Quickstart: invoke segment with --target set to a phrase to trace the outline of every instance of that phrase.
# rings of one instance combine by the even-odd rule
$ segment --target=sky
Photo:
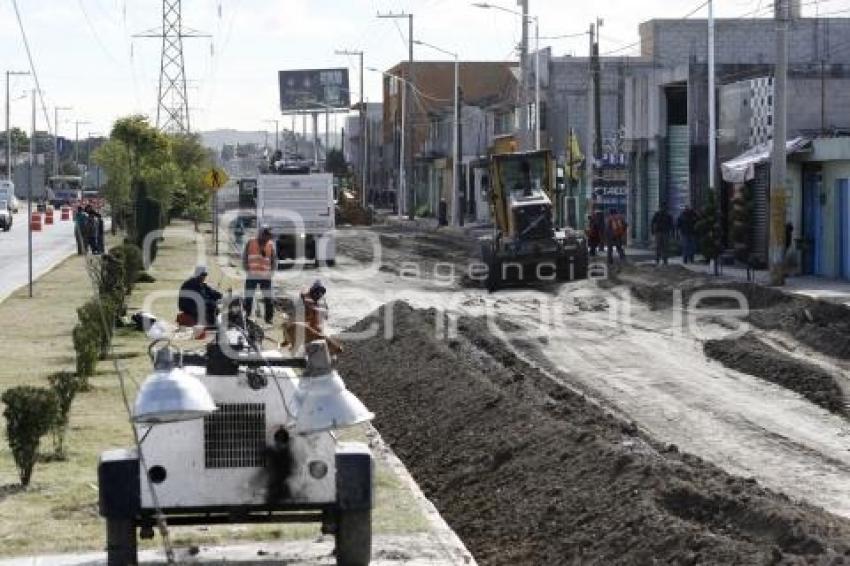
[[[335,55],[335,50],[364,50],[366,66],[385,70],[407,57],[407,20],[378,19],[375,14],[389,11],[414,13],[414,37],[460,55],[463,60],[512,60],[521,34],[521,19],[508,13],[473,7],[470,0],[183,0],[183,26],[210,34],[209,38],[185,39],[184,50],[193,130],[230,128],[256,132],[275,127],[263,121],[278,118],[277,71],[286,69],[349,67],[354,98],[358,97],[358,58]],[[17,0],[51,121],[54,105],[73,108],[60,113],[59,135],[73,137],[78,127],[81,139],[89,133],[107,135],[115,118],[139,112],[155,118],[161,42],[132,36],[160,26],[162,0]],[[530,0],[531,14],[539,17],[541,37],[581,33],[598,17],[602,18],[601,45],[602,53],[622,48],[638,40],[638,24],[651,18],[682,18],[704,3],[700,0],[607,0],[603,2],[564,0]],[[30,70],[11,0],[0,0],[0,70]],[[771,0],[714,0],[717,17],[738,17],[746,14],[771,15]],[[29,77],[12,77],[12,125],[29,130],[31,104],[20,96],[33,86]],[[587,36],[565,39],[541,40],[541,47],[552,46],[555,55],[587,55]],[[850,8],[850,0],[804,0],[804,16]],[[381,101],[381,74],[366,70],[364,91],[368,101]],[[417,45],[414,58],[422,60],[446,59],[443,54]],[[508,9],[518,9],[516,0],[489,0]],[[39,108],[37,129],[45,129],[45,117]],[[706,17],[704,6],[691,17]],[[617,53],[636,54],[635,47]],[[290,127],[287,117],[280,127]]]

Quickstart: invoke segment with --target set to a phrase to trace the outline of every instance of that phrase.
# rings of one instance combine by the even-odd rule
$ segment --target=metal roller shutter
[[[690,154],[689,131],[688,125],[671,125],[668,129],[668,144],[669,168],[667,200],[668,210],[674,219],[677,219],[684,207],[690,204]]]
[[[752,216],[753,220],[752,231],[752,254],[766,263],[768,255],[769,227],[769,203],[770,181],[770,164],[760,164],[755,167],[755,176],[752,182],[753,190],[753,209]]]

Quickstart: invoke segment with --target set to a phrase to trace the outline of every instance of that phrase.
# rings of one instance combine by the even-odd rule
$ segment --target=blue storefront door
[[[805,173],[803,187],[803,222],[802,233],[803,273],[809,275],[817,275],[822,273],[820,257],[821,251],[822,218],[821,213],[822,208],[820,195],[822,182],[821,173]]]
[[[836,182],[836,193],[837,213],[836,223],[837,247],[837,271],[840,277],[844,279],[850,279],[850,180],[846,179],[841,179]]]

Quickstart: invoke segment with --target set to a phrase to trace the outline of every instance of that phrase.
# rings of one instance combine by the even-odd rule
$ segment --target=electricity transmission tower
[[[210,36],[188,28],[184,28],[182,18],[182,0],[162,0],[162,28],[151,30],[133,36],[143,38],[156,38],[162,40],[161,63],[157,104],[157,126],[160,130],[171,133],[188,133],[190,129],[189,107],[183,48],[183,38],[198,38]]]

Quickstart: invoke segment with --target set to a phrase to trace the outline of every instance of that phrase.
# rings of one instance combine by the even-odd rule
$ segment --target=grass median
[[[17,473],[5,437],[0,444],[0,557],[62,552],[101,550],[104,546],[104,526],[97,510],[97,485],[96,468],[100,452],[109,448],[129,446],[133,442],[112,361],[100,361],[89,391],[78,395],[72,409],[66,445],[67,458],[61,462],[45,458],[37,464],[29,490],[19,491]],[[82,257],[73,256],[39,279],[34,286],[34,298],[27,298],[26,288],[16,292],[0,304],[0,339],[4,352],[0,373],[0,392],[17,385],[47,386],[47,375],[60,370],[73,371],[75,361],[70,331],[77,322],[76,309],[94,295]],[[185,235],[193,233],[189,223],[175,223],[162,244],[152,272],[156,282],[139,284],[127,302],[131,313],[156,295],[162,298],[150,302],[153,312],[168,322],[176,316],[176,291],[199,259],[198,248]],[[373,519],[375,534],[407,534],[427,530],[427,523],[409,491],[387,466],[378,461],[376,507]],[[266,525],[181,528],[171,529],[175,544],[212,544],[242,540],[297,539],[318,536],[318,525],[293,526]],[[147,338],[140,332],[119,328],[114,339],[116,354],[127,374],[140,383],[152,368],[146,354]],[[215,262],[208,258],[212,281],[224,280],[223,286],[238,288],[238,281],[220,278]],[[53,450],[49,436],[42,439],[41,452],[46,456]],[[362,439],[363,431],[352,433]]]

